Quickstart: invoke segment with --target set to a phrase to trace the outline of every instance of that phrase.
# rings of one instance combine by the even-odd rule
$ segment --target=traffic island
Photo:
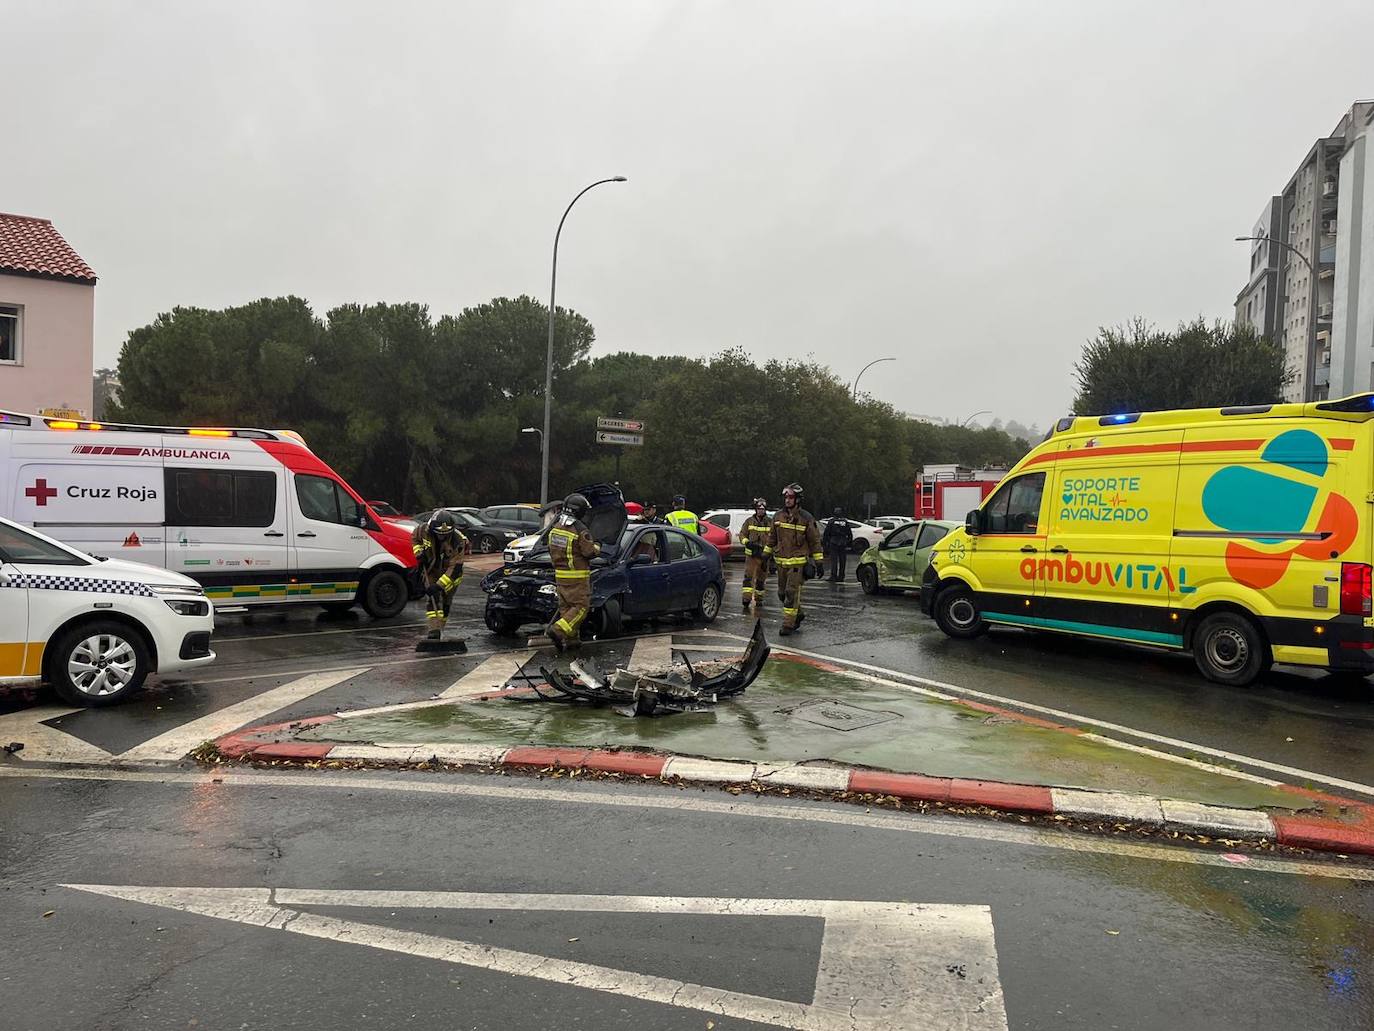
[[[458,701],[424,703],[252,729],[221,739],[207,756],[222,761],[283,761],[416,767],[450,766],[626,777],[858,800],[892,800],[948,808],[971,807],[1079,822],[1153,828],[1232,841],[1269,842],[1340,853],[1374,854],[1374,807],[1202,761],[1142,748],[1027,715],[972,702],[939,698],[912,686],[777,651],[744,694],[704,710],[646,719],[584,705],[540,703],[532,689],[492,692]]]

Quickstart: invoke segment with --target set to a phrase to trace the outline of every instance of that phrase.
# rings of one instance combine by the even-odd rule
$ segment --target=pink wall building
[[[93,400],[93,353],[95,274],[47,219],[0,213],[0,409],[33,413],[45,408],[77,410],[89,418]]]

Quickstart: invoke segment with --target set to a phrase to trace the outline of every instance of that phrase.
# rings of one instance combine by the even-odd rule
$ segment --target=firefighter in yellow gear
[[[441,508],[427,521],[416,526],[412,533],[412,548],[426,593],[428,640],[439,640],[447,620],[454,592],[462,580],[464,559],[469,550],[468,538],[457,528],[456,521],[451,513]]]
[[[799,506],[803,491],[800,484],[793,483],[785,487],[783,493],[783,507],[773,517],[768,540],[778,570],[778,592],[783,604],[783,622],[779,635],[788,636],[799,628],[805,617],[801,607],[802,584],[818,572],[823,561],[820,532],[814,516]]]
[[[666,515],[665,520],[667,524],[695,534],[699,532],[698,515],[686,508],[686,500],[684,496],[678,495],[673,498],[673,510]]]
[[[589,612],[591,601],[590,579],[591,575],[590,560],[600,554],[600,545],[595,542],[582,519],[588,513],[590,506],[584,495],[573,493],[565,499],[559,517],[548,533],[548,546],[555,574],[559,611],[548,629],[548,635],[559,652],[569,645],[577,646],[579,630]]]
[[[762,609],[770,559],[772,551],[769,541],[771,526],[767,513],[767,504],[764,498],[754,498],[752,515],[747,517],[739,533],[739,540],[744,545],[745,561],[742,594],[742,609],[746,614],[754,604]]]

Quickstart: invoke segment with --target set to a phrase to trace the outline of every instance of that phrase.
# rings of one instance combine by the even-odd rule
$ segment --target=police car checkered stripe
[[[22,573],[11,578],[5,586],[38,590],[55,590],[129,595],[133,596],[156,597],[155,592],[149,587],[138,582],[77,577],[63,575]]]

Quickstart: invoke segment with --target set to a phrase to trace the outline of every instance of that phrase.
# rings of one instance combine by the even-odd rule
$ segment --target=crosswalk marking
[[[635,642],[630,661],[630,667],[637,670],[664,669],[672,664],[672,634],[639,637]]]
[[[440,694],[440,698],[450,701],[494,691],[504,685],[530,656],[522,652],[507,652],[493,655],[456,680]]]
[[[16,754],[20,760],[31,762],[88,763],[110,761],[110,753],[60,729],[47,726],[43,722],[75,714],[84,710],[55,706],[39,706],[0,716],[0,743],[21,742],[25,748]]]
[[[172,729],[120,754],[119,761],[151,761],[179,759],[203,742],[219,737],[284,707],[309,697],[367,671],[365,667],[330,672],[312,673]]]
[[[801,1031],[1007,1031],[1007,1023],[990,911],[983,905],[791,899],[521,894],[423,891],[176,887],[64,884],[69,889],[320,939],[418,957]],[[758,918],[811,917],[824,921],[813,996],[809,1002],[797,1002],[353,920],[321,915],[295,906],[402,908],[717,915]]]

